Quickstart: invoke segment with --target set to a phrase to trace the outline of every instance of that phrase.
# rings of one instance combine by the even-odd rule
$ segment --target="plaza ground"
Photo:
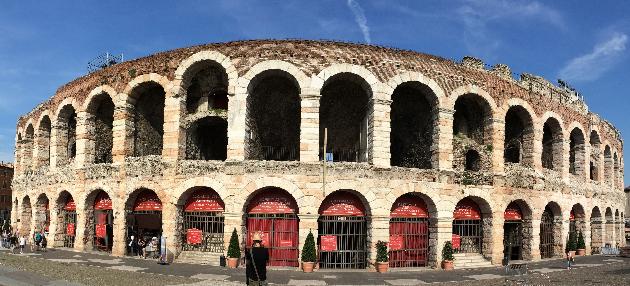
[[[0,251],[0,285],[243,285],[245,280],[244,268],[235,269],[179,263],[168,265],[160,265],[154,260],[115,257],[94,253],[86,253],[55,249],[44,252],[12,254],[10,250]],[[529,264],[529,276],[509,276],[502,267],[494,267],[448,271],[425,269],[410,271],[394,271],[384,274],[370,272],[366,270],[344,271],[323,271],[307,274],[294,270],[270,270],[268,274],[269,282],[276,285],[416,285],[429,283],[443,285],[524,285],[525,281],[530,285],[630,285],[630,258],[600,256],[577,257],[577,266],[571,270],[566,270],[563,260],[554,259]]]

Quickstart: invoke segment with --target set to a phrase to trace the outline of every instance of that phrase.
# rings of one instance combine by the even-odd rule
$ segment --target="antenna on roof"
[[[105,53],[98,56],[89,62],[87,68],[89,73],[120,63],[124,61],[124,55],[121,53],[119,56],[111,54],[108,52]]]

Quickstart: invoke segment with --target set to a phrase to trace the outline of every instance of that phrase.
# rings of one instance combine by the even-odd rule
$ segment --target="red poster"
[[[198,229],[192,228],[194,229],[188,229],[187,232],[187,243],[190,244],[200,244],[202,241],[202,231]]]
[[[321,247],[321,251],[336,251],[337,249],[337,240],[336,236],[332,235],[326,235],[320,237]]]
[[[453,215],[454,219],[465,220],[481,220],[481,212],[478,206],[475,202],[467,198],[460,201],[457,205],[454,211]]]
[[[404,249],[404,241],[402,236],[400,235],[393,235],[391,236],[390,237],[389,246],[390,250],[399,250]]]
[[[391,212],[391,217],[409,217],[428,218],[429,216],[428,210],[426,205],[422,199],[416,196],[407,194],[402,196],[397,199],[393,205]]]
[[[74,236],[75,234],[75,224],[73,223],[69,223],[68,225],[67,223],[66,230],[66,234],[69,235]]]
[[[106,225],[104,224],[97,224],[95,229],[96,237],[103,238],[107,237],[106,236]]]
[[[337,191],[327,197],[322,203],[318,212],[323,215],[340,216],[364,216],[365,214],[363,204],[356,196],[351,193],[344,191]]]
[[[456,234],[452,234],[452,245],[454,249],[459,249],[461,245],[461,236]]]
[[[248,207],[248,213],[264,213],[271,214],[294,213],[298,213],[298,208],[293,198],[289,195],[283,192],[278,192],[274,193],[267,191],[268,192],[263,192],[255,196],[251,201]]]
[[[217,193],[209,189],[201,189],[192,194],[190,198],[187,202],[185,207],[185,211],[190,212],[200,211],[215,212],[220,212],[224,211],[224,204],[223,202]]]
[[[292,240],[280,240],[279,245],[279,247],[293,247],[293,243]]]

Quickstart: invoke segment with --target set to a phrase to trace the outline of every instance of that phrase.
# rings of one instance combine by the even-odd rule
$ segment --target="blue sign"
[[[333,153],[326,153],[326,161],[328,162],[332,162],[333,160]]]

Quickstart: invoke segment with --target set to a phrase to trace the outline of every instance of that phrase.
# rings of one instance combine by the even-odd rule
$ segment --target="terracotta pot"
[[[442,268],[445,270],[453,270],[454,268],[453,261],[447,260],[443,260],[442,263]]]
[[[377,272],[382,273],[384,273],[388,271],[389,266],[389,262],[377,262],[376,264],[376,268]]]
[[[313,262],[302,262],[302,266],[303,272],[308,273],[313,272],[314,267],[315,263]]]
[[[569,251],[569,255],[572,257],[576,257],[575,256],[576,251]]]
[[[228,268],[237,268],[238,266],[239,258],[227,258],[227,264]]]
[[[576,251],[576,255],[580,256],[584,256],[585,254],[585,249],[577,249]]]

